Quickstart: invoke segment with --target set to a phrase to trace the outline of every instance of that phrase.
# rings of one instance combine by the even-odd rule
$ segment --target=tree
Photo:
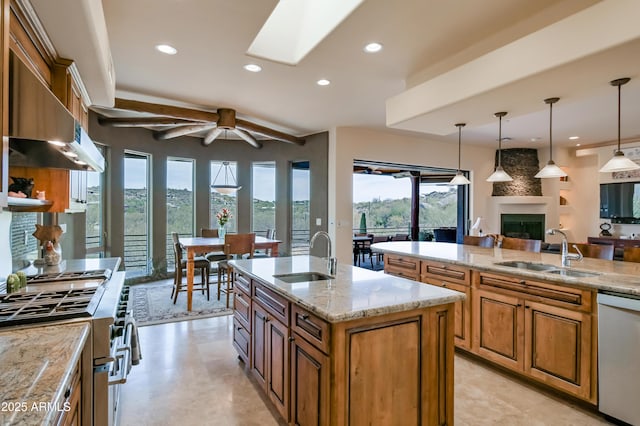
[[[362,212],[361,215],[360,222],[359,231],[361,234],[365,234],[367,233],[366,216],[364,212]]]

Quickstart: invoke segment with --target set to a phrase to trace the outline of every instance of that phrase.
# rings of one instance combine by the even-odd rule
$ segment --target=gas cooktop
[[[0,327],[51,321],[92,316],[100,300],[103,287],[92,287],[94,288],[71,289],[64,290],[15,293],[0,296]]]

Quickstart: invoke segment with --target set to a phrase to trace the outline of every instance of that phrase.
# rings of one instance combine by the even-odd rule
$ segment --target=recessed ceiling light
[[[244,64],[244,69],[248,71],[256,73],[261,71],[262,69],[262,67],[256,64],[246,64],[245,66]]]
[[[382,44],[375,42],[373,42],[368,44],[364,47],[364,51],[368,53],[375,53],[381,51],[383,46],[382,45]]]
[[[156,50],[169,55],[174,55],[177,53],[177,49],[169,45],[165,44],[160,44],[155,46]]]
[[[576,140],[580,138],[579,136],[573,136],[569,137],[569,140]]]
[[[317,84],[320,86],[328,86],[330,83],[330,81],[326,79],[321,79],[317,81]]]
[[[536,142],[542,139],[540,138],[542,137],[532,137],[534,138],[530,138],[531,143],[532,142]]]
[[[576,144],[577,148],[578,147],[582,145],[579,143]]]

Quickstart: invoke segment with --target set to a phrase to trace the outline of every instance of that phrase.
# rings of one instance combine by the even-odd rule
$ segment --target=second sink
[[[334,278],[328,275],[316,272],[301,272],[299,273],[291,273],[285,274],[273,275],[273,277],[285,282],[289,283],[308,282],[316,281],[329,280]]]
[[[496,265],[503,266],[511,267],[520,269],[524,269],[536,271],[547,271],[558,268],[556,266],[549,264],[536,263],[532,262],[520,261],[507,261],[495,263]]]

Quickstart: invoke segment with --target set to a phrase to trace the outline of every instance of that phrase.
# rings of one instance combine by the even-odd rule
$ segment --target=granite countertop
[[[0,332],[0,362],[3,367],[0,377],[0,425],[23,424],[53,424],[59,413],[58,409],[63,410],[64,393],[68,387],[77,362],[80,358],[84,344],[90,332],[90,324],[84,321],[65,324],[55,324],[38,327],[5,329]],[[46,409],[47,402],[51,406]]]
[[[381,315],[449,303],[464,299],[464,294],[439,287],[422,284],[414,281],[348,265],[338,264],[335,278],[327,280],[308,282],[288,283],[272,276],[274,275],[305,272],[317,272],[326,274],[327,260],[310,256],[296,256],[292,257],[265,258],[231,261],[232,265],[240,271],[260,281],[279,294],[330,322],[340,322],[358,318]]]
[[[400,255],[405,255],[469,267],[480,270],[538,279],[570,286],[602,291],[612,291],[625,294],[640,296],[640,263],[585,258],[581,261],[572,261],[571,268],[561,268],[561,254],[545,253],[537,253],[497,248],[485,248],[474,246],[451,243],[427,242],[396,242],[376,243],[371,246],[373,251]],[[516,261],[540,263],[552,265],[559,269],[567,269],[591,272],[598,275],[585,277],[577,277],[562,275],[498,265],[497,262]]]
[[[34,275],[46,273],[76,272],[80,272],[92,270],[109,269],[112,271],[117,271],[120,264],[120,257],[113,257],[111,258],[79,259],[64,259],[59,265],[51,266],[34,266],[32,261],[31,266],[21,269],[28,275]]]

